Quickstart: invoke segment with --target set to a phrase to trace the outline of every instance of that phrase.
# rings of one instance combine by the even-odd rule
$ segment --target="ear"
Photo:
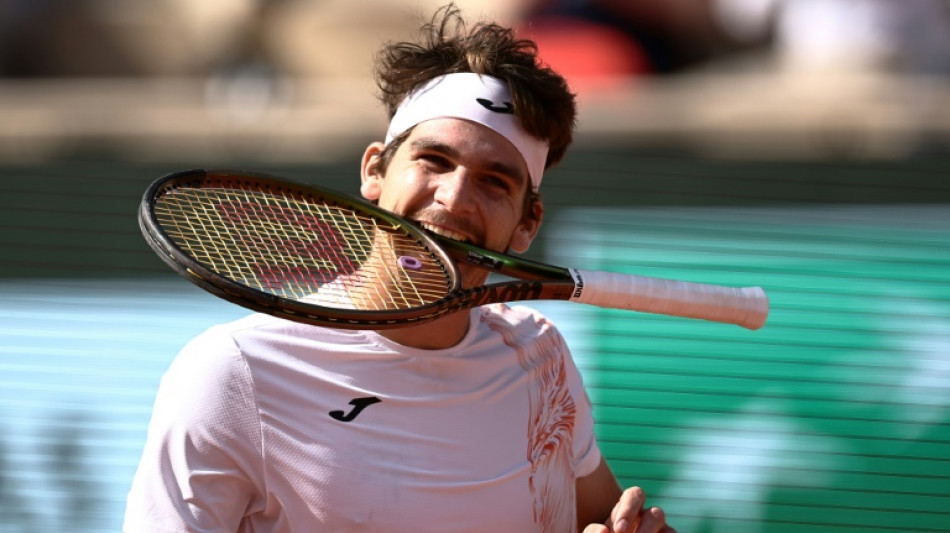
[[[539,199],[532,202],[530,206],[532,216],[525,215],[519,223],[515,230],[509,243],[509,248],[516,253],[523,253],[527,251],[537,234],[543,219],[544,209],[542,201]]]
[[[373,142],[365,150],[361,160],[361,184],[360,191],[362,196],[368,200],[375,201],[379,199],[382,190],[381,183],[384,176],[379,164],[380,160],[380,156],[385,146],[382,142]]]

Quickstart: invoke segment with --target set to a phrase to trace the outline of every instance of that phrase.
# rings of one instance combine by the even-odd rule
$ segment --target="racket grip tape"
[[[575,282],[575,291],[569,300],[601,307],[628,310],[733,324],[752,330],[761,328],[765,323],[769,310],[768,298],[762,287],[749,287],[739,288],[617,273],[569,269]]]

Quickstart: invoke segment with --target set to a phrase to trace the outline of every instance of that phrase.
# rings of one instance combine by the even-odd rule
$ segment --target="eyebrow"
[[[411,149],[423,151],[430,150],[442,153],[454,159],[458,159],[460,155],[459,151],[453,147],[435,138],[429,137],[422,137],[414,140],[410,143]],[[517,179],[519,187],[527,181],[526,173],[519,168],[514,167],[498,161],[490,161],[482,167],[488,171],[494,173],[511,176]]]

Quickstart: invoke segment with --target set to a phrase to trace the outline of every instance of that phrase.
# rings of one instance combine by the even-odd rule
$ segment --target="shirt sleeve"
[[[601,459],[601,453],[595,437],[593,411],[592,405],[581,375],[565,342],[564,347],[564,364],[569,389],[573,397],[576,409],[575,432],[573,440],[575,467],[575,476],[579,478],[589,475],[599,466]]]
[[[263,481],[261,428],[251,378],[246,362],[230,335],[215,327],[196,338],[183,348],[163,377],[156,397],[143,454],[128,494],[124,525],[125,533],[167,531],[204,533],[237,531],[244,516],[262,507]]]

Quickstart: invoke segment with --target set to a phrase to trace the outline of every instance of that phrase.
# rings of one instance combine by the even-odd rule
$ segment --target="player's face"
[[[525,197],[528,192],[529,177],[524,159],[514,146],[502,136],[486,127],[466,120],[447,118],[426,121],[418,124],[397,151],[383,175],[377,164],[382,145],[374,142],[364,154],[361,192],[367,199],[376,200],[381,207],[406,217],[437,233],[497,251],[514,250],[521,253],[528,248],[538,229],[541,213],[538,205],[537,218],[523,216]]]

